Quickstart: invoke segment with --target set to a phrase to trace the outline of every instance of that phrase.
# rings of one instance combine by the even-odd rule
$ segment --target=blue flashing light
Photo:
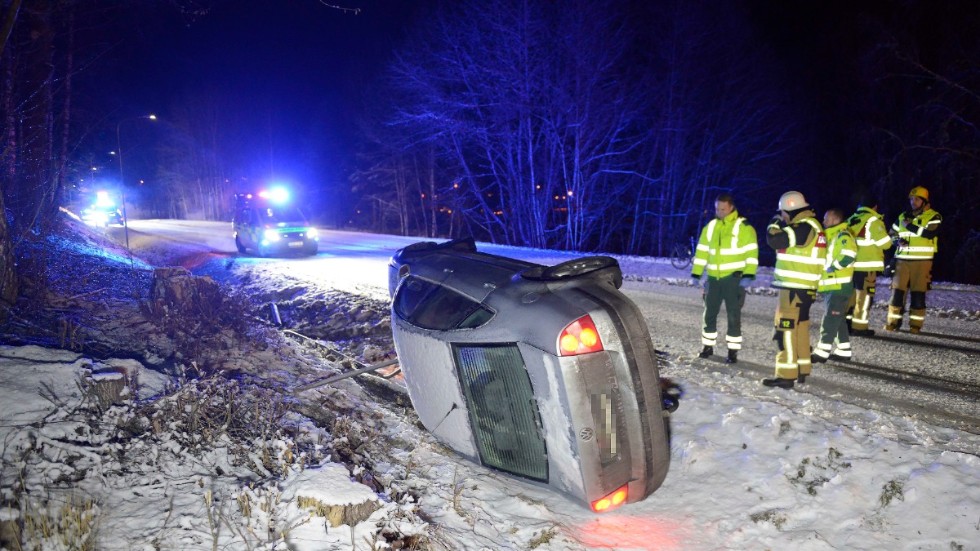
[[[281,205],[286,204],[289,200],[289,191],[284,187],[278,186],[259,192],[259,196],[269,201],[274,204]]]
[[[115,206],[115,201],[110,197],[109,192],[102,190],[96,192],[95,208],[111,208]]]

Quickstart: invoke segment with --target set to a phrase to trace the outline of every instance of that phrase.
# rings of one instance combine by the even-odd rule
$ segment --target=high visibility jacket
[[[819,281],[823,272],[827,243],[821,226],[812,210],[804,210],[796,215],[787,226],[776,222],[769,225],[770,233],[778,235],[784,232],[785,236],[781,241],[787,243],[786,247],[778,248],[772,286],[777,288],[817,290]]]
[[[702,229],[693,262],[692,276],[699,278],[706,269],[708,277],[721,278],[740,271],[744,277],[754,278],[758,267],[758,247],[756,230],[734,210],[723,219],[713,219]]]
[[[871,208],[865,207],[860,207],[847,221],[848,229],[856,239],[857,251],[857,257],[853,267],[854,271],[865,272],[879,272],[884,270],[884,251],[892,248],[892,243],[881,215]]]
[[[900,240],[894,258],[906,260],[925,260],[932,259],[938,250],[938,229],[942,221],[941,215],[929,207],[919,214],[903,212],[892,226],[892,231]]]
[[[834,226],[824,229],[828,245],[824,265],[824,270],[819,282],[818,292],[834,291],[851,282],[854,270],[854,265],[858,254],[858,250],[855,239],[848,229],[846,221]]]

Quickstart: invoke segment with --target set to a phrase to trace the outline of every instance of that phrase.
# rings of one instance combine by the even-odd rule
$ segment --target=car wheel
[[[243,254],[247,251],[246,250],[245,246],[241,243],[240,239],[237,235],[235,238],[235,244],[238,252],[242,254]]]
[[[309,244],[305,247],[304,251],[307,255],[312,256],[316,255],[318,251],[318,246],[316,242]]]

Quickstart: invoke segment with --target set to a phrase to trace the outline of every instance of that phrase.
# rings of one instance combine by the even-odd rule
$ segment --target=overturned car
[[[394,342],[412,401],[423,425],[446,445],[482,465],[561,490],[589,504],[596,513],[643,499],[661,486],[669,467],[668,411],[675,410],[679,396],[675,389],[664,393],[647,325],[636,306],[618,290],[623,279],[617,262],[608,256],[585,257],[549,267],[477,251],[472,239],[441,243],[420,242],[401,249],[390,259],[389,274]]]

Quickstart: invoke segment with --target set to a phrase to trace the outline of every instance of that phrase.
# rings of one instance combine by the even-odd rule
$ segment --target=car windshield
[[[267,207],[259,209],[259,216],[264,222],[279,223],[298,223],[305,224],[305,218],[297,207]]]

